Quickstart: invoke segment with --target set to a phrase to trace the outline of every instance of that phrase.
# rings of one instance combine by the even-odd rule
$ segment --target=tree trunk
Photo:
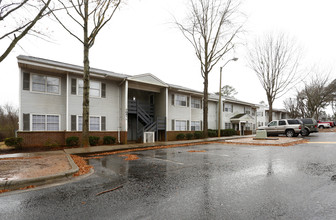
[[[84,86],[83,91],[83,106],[82,125],[82,147],[88,147],[89,145],[89,77],[90,73],[89,58],[89,54],[88,23],[88,0],[85,0],[85,6],[84,31],[84,54],[83,61],[84,65],[83,86]]]
[[[269,110],[269,114],[268,119],[270,123],[272,121],[273,109],[272,104],[273,106],[272,97],[268,97]]]
[[[208,74],[206,71],[204,74],[204,100],[203,117],[203,129],[204,137],[208,138]]]

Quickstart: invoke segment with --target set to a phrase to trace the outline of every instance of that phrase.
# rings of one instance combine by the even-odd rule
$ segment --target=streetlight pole
[[[227,64],[231,61],[236,61],[239,59],[237,58],[233,58],[229,60],[224,64],[224,65],[220,67],[220,76],[219,93],[219,99],[218,103],[219,107],[218,114],[218,137],[220,137],[221,123],[221,105],[222,105],[221,101],[221,97],[222,93],[221,90],[222,84],[221,86],[222,78],[222,70],[225,66]]]

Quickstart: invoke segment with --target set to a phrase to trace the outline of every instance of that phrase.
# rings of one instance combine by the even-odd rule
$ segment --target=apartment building
[[[144,140],[144,132],[152,132],[155,136],[155,140],[162,141],[174,140],[177,133],[203,130],[203,93],[181,86],[168,84],[151,74],[143,74],[132,76],[99,69],[90,68],[90,110],[89,125],[90,135],[102,137],[108,135],[116,137],[118,143],[137,142]],[[24,146],[43,146],[55,144],[64,144],[67,137],[72,136],[81,136],[82,125],[83,67],[55,61],[27,56],[18,56],[18,63],[20,70],[20,77],[19,136],[24,138]],[[219,103],[221,104],[221,128],[231,128],[237,130],[240,135],[251,133],[255,130],[257,122],[256,117],[257,105],[231,98],[225,97],[219,102],[218,96],[210,94],[209,100],[208,129],[218,129],[218,117]]]

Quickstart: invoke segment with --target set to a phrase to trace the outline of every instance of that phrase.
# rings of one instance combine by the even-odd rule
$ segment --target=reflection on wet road
[[[287,147],[281,147],[230,145],[215,144],[145,151],[131,152],[140,159],[126,161],[123,157],[112,155],[97,159],[92,159],[88,162],[95,167],[95,173],[87,179],[60,186],[34,191],[0,197],[0,211],[4,218],[21,219],[65,219],[70,218],[81,219],[313,219],[333,219],[336,215],[336,182],[332,178],[336,173],[336,145],[321,142],[336,142],[336,135],[332,133],[321,133],[308,136],[310,143]],[[97,198],[96,194],[119,186],[124,186],[112,192],[104,193]]]

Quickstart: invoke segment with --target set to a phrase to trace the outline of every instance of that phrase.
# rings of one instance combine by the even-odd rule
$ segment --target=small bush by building
[[[185,139],[185,134],[181,133],[177,134],[176,138],[177,140],[181,140]]]
[[[194,136],[195,139],[200,139],[204,137],[204,136],[202,131],[195,131]]]
[[[192,139],[194,135],[191,133],[187,133],[186,135],[186,139],[191,140]]]
[[[96,136],[89,136],[89,140],[90,146],[94,146],[98,145],[99,141],[100,138]]]
[[[222,130],[221,131],[221,136],[231,136],[236,135],[236,131],[233,129],[224,129]]]
[[[112,136],[104,136],[103,139],[103,144],[105,145],[109,145],[117,143],[116,142],[116,138]]]
[[[77,146],[79,146],[79,137],[73,136],[66,138],[66,145],[70,147]]]
[[[208,137],[217,137],[218,135],[217,136],[217,131],[215,130],[208,129]]]
[[[17,149],[21,149],[22,147],[23,138],[9,137],[11,138],[6,138],[4,142],[6,146],[12,146],[16,148]]]

